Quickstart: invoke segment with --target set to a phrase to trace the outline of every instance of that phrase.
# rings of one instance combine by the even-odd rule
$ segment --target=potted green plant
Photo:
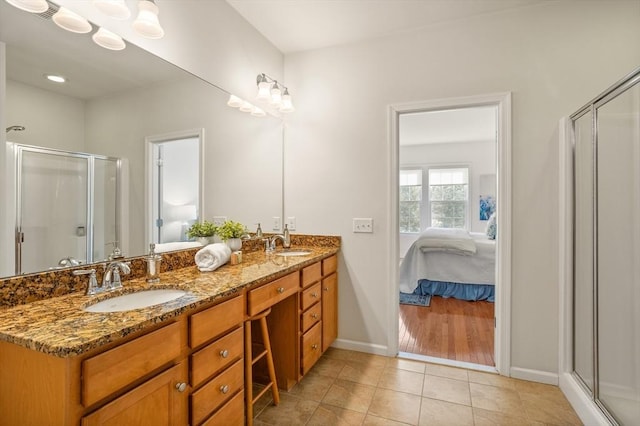
[[[213,242],[213,238],[217,231],[217,226],[213,223],[209,221],[205,220],[204,221],[195,223],[188,229],[186,234],[190,239],[194,239],[204,245],[209,244]]]
[[[217,235],[224,241],[225,241],[232,251],[241,250],[242,244],[241,237],[246,234],[246,228],[243,224],[230,220],[226,220],[217,230]]]

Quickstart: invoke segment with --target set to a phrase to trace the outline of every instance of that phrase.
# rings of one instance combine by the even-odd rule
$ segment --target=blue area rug
[[[423,306],[430,306],[431,295],[425,295],[409,294],[400,292],[400,304],[412,305]]]

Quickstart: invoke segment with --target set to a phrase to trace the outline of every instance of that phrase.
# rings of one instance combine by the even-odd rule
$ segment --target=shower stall
[[[121,160],[117,158],[16,144],[12,144],[15,174],[15,274],[21,274],[61,267],[94,262],[106,259],[113,246],[118,246],[120,231],[120,202]]]
[[[572,115],[570,119],[573,139],[573,317],[573,375],[591,401],[611,424],[637,425],[640,420],[640,68]]]

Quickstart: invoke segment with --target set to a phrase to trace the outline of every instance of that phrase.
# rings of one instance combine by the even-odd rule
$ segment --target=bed
[[[448,297],[466,300],[485,300],[494,303],[495,297],[495,239],[489,239],[485,233],[470,233],[466,230],[443,228],[429,228],[422,233],[409,249],[400,265],[400,291],[404,293]]]

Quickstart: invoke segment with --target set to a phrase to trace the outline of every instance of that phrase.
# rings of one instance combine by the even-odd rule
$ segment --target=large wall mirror
[[[48,259],[45,264],[23,268],[22,273],[50,269],[69,256],[72,247],[87,245],[88,225],[95,230],[93,261],[105,260],[116,237],[125,257],[147,253],[150,240],[148,178],[153,175],[148,170],[149,143],[176,135],[196,135],[202,139],[202,149],[195,150],[201,157],[200,180],[202,187],[197,191],[170,181],[177,194],[201,193],[201,200],[177,200],[175,212],[184,211],[175,239],[181,239],[190,220],[226,218],[243,223],[252,231],[258,222],[266,232],[275,217],[282,217],[282,122],[277,117],[255,117],[226,106],[228,93],[214,84],[202,80],[130,43],[121,51],[106,50],[93,43],[90,34],[72,34],[57,27],[50,19],[18,10],[4,2],[0,2],[0,39],[6,46],[6,84],[4,121],[7,127],[18,126],[6,132],[7,156],[5,164],[0,164],[3,185],[7,182],[8,196],[2,203],[12,211],[5,226],[12,227],[17,191],[14,181],[27,179],[17,176],[15,147],[25,146],[41,156],[53,153],[60,154],[27,162],[21,175],[33,171],[32,199],[21,203],[24,211],[32,213],[32,227],[20,237],[39,246],[45,244],[42,234],[56,230],[55,238],[45,243]],[[14,275],[14,253],[3,253],[4,261],[0,277]],[[85,201],[77,201],[86,193],[92,199],[95,219],[90,225],[86,223]],[[53,83],[44,78],[44,74],[59,74],[69,79],[65,84]],[[110,215],[120,215],[119,230],[108,224]],[[39,201],[55,199],[56,211],[40,205]],[[192,174],[193,167],[184,162],[185,175]],[[116,190],[122,195],[118,200],[112,197]],[[89,182],[82,182],[83,176],[89,176]],[[5,234],[14,235],[14,228]],[[87,175],[86,166],[93,172]]]

